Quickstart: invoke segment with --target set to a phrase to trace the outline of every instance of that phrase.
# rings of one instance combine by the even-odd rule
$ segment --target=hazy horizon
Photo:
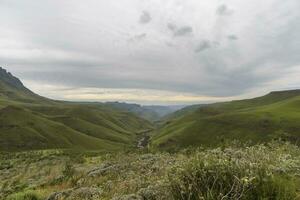
[[[299,1],[295,0],[284,1],[274,0],[259,1],[217,0],[208,1],[158,0],[90,1],[60,1],[56,0],[34,1],[1,0],[0,5],[0,65],[18,77],[27,87],[40,95],[55,99],[73,101],[95,101],[99,102],[116,101],[152,105],[188,105],[200,103],[208,103],[255,97],[276,90],[298,89],[300,85],[300,25]]]

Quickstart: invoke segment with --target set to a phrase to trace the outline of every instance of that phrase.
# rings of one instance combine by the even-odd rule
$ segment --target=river
[[[142,134],[143,136],[139,139],[137,144],[137,148],[141,148],[140,149],[147,147],[148,144],[150,139],[150,135],[148,134],[153,130],[146,130],[148,131],[144,131]]]

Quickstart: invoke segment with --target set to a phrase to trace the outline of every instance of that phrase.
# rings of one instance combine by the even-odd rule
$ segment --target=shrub
[[[173,167],[169,176],[172,193],[175,199],[186,199],[190,200],[197,199],[213,200],[222,199],[242,199],[246,200],[257,199],[263,199],[286,200],[295,199],[297,190],[292,176],[293,172],[299,170],[299,165],[293,160],[293,156],[284,151],[284,148],[275,148],[262,145],[258,145],[249,148],[237,149],[227,148],[223,150],[219,149],[198,152],[188,160]]]
[[[42,200],[42,199],[38,194],[33,191],[26,191],[24,192],[20,192],[12,195],[7,198],[7,200]]]

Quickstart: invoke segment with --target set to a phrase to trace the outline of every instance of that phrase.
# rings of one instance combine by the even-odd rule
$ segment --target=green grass
[[[44,194],[39,192],[40,191],[30,190],[26,190],[28,191],[24,191],[16,193],[7,197],[7,200],[43,200],[44,198]]]
[[[10,105],[5,107],[0,110],[0,150],[10,151],[11,150],[26,150],[35,149],[58,148],[79,148],[84,149],[115,150],[133,146],[137,138],[137,134],[141,131],[151,128],[151,124],[145,120],[139,118],[129,113],[125,113],[114,110],[100,110],[97,106],[73,105],[67,105],[61,104],[58,106],[48,106]]]
[[[0,142],[1,144],[1,150],[9,151],[12,150],[20,150],[56,148],[68,148],[91,149],[97,149],[101,150],[105,149],[110,150],[121,148],[119,144],[111,142],[108,140],[103,140],[89,136],[63,125],[63,124],[48,120],[48,119],[21,108],[12,106],[9,106],[1,110],[0,116],[1,132]]]
[[[294,142],[299,142],[300,138],[300,90],[295,91],[273,92],[265,96],[249,100],[245,100],[222,103],[213,104],[202,107],[190,113],[175,118],[168,121],[160,128],[156,132],[152,138],[152,147],[169,150],[173,150],[189,146],[217,146],[232,140],[237,139],[246,142],[252,141],[253,143],[264,142],[284,136],[284,139],[289,139]]]

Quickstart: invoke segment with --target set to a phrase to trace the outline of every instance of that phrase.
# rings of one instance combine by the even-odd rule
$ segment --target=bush
[[[198,152],[187,161],[173,167],[169,176],[172,193],[175,199],[200,199],[211,200],[224,199],[242,199],[246,200],[259,199],[263,199],[286,200],[295,199],[297,190],[295,183],[292,176],[299,168],[299,163],[295,163],[291,155],[284,151],[285,148],[275,148],[262,145],[258,145],[253,147],[241,149],[237,149],[227,148],[223,150],[219,149]]]
[[[37,194],[33,191],[26,191],[24,192],[20,192],[15,194],[8,197],[7,200],[42,200],[42,198]]]
[[[64,177],[67,179],[68,179],[72,178],[75,173],[75,170],[72,164],[68,163],[66,163],[62,172]]]

